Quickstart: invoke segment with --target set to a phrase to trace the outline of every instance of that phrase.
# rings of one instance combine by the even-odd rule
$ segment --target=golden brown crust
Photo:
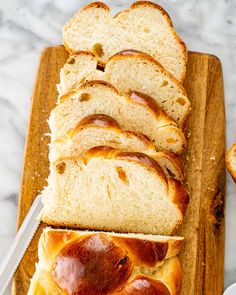
[[[152,141],[146,136],[141,133],[130,131],[124,130],[120,128],[115,120],[109,116],[101,114],[96,114],[88,116],[81,120],[81,122],[73,129],[68,132],[68,136],[63,137],[57,140],[54,140],[54,142],[64,142],[68,140],[68,137],[74,141],[79,133],[83,130],[89,129],[90,128],[96,130],[103,129],[108,131],[112,131],[117,133],[117,135],[121,134],[123,136],[127,138],[136,138],[142,143],[145,148],[145,153],[148,154],[157,161],[162,168],[165,167],[164,171],[168,177],[172,177],[177,179],[182,182],[184,179],[184,168],[183,163],[180,157],[176,154],[172,152],[156,152],[155,147]],[[165,159],[167,160],[167,166],[164,165],[166,164],[158,161]],[[170,168],[174,166],[174,171]],[[109,142],[106,144],[110,146]],[[116,146],[110,145],[114,148]],[[76,140],[74,143],[76,144]]]
[[[67,93],[60,97],[59,103],[63,103],[64,102],[68,99],[70,99],[70,98],[73,94],[77,93],[77,91],[83,90],[87,88],[95,86],[96,87],[98,85],[102,87],[104,86],[108,88],[117,94],[118,94],[118,90],[112,85],[107,82],[100,80],[89,80],[87,81],[86,81],[82,84],[79,86],[77,90],[71,91]]]
[[[118,158],[127,160],[132,161],[136,161],[140,163],[150,169],[150,168],[156,171],[158,175],[166,181],[167,180],[165,175],[162,169],[155,159],[143,153],[133,152],[121,152],[118,154]]]
[[[164,259],[168,259],[178,254],[183,244],[184,239],[180,237],[165,237],[168,239],[162,240],[151,240],[143,238],[136,237],[126,236],[121,236],[115,235],[109,231],[108,236],[112,238],[114,242],[128,248],[132,255],[136,255],[137,264],[141,263],[146,265],[146,266],[154,264],[154,261],[158,262]],[[78,238],[99,233],[108,234],[105,232],[87,231],[81,231],[75,230],[46,228],[43,233],[41,237],[40,243],[44,245],[47,250],[47,252],[58,253],[61,248],[66,244]],[[147,256],[147,254],[140,252],[145,252],[150,253],[151,258]]]
[[[183,246],[185,241],[184,242],[184,238],[180,239],[171,240],[168,245],[168,250],[166,254],[166,258],[168,259],[175,256],[179,254],[180,250]]]
[[[182,279],[182,274],[180,262],[178,258],[176,257],[174,257],[174,258],[166,260],[165,266],[164,264],[165,269],[161,270],[162,272],[161,281],[166,284],[167,284],[169,290],[171,294],[172,295],[178,295],[180,294],[180,290]]]
[[[149,146],[149,148],[155,149],[155,147],[153,143],[148,136],[144,135],[143,133],[126,130],[123,130],[123,132],[125,132],[128,136],[130,135],[134,135],[136,136],[147,145]]]
[[[81,9],[81,11],[86,10],[92,8],[105,9],[103,10],[110,11],[110,9],[105,3],[98,1],[94,2],[93,2],[85,6]]]
[[[124,10],[117,12],[113,17],[114,19],[118,17],[120,15],[127,12],[128,11],[130,10],[128,9],[124,9]]]
[[[188,50],[186,45],[183,41],[179,36],[173,27],[172,21],[169,15],[165,10],[164,8],[157,4],[149,1],[137,1],[133,3],[130,8],[133,9],[141,7],[151,7],[155,9],[158,9],[166,19],[170,26],[175,37],[175,38],[182,48],[182,52],[184,55],[184,70],[180,79],[181,80],[176,80],[178,81],[182,83],[183,83],[186,75],[186,67],[188,60]]]
[[[62,103],[66,101],[68,98],[69,100],[71,96],[77,92],[75,91],[71,91],[67,93],[60,97],[60,98],[59,102]]]
[[[56,252],[64,246],[64,244],[69,242],[77,237],[76,233],[72,231],[51,231],[49,230],[46,234],[42,236],[44,239],[44,241],[43,241],[47,248],[47,251],[50,252]]]
[[[62,231],[48,230],[47,232],[41,235],[38,250],[39,259],[45,261],[45,259],[47,263],[51,264],[54,259],[54,253],[58,253],[63,247],[66,243],[70,242],[77,237],[76,232],[74,231]]]
[[[182,144],[179,149],[174,152],[178,153],[178,154],[182,152],[186,145],[186,140],[182,131],[178,126],[177,128],[176,122],[165,114],[158,106],[154,100],[149,96],[136,91],[132,91],[124,96],[120,96],[121,99],[126,99],[126,101],[130,103],[137,104],[145,108],[151,115],[155,116],[158,123],[159,121],[163,124],[157,129],[166,128],[172,131],[180,140]],[[71,99],[71,97],[78,92],[83,91],[85,92],[81,94],[75,98],[82,101],[82,96],[87,94],[90,98],[84,100],[86,101],[93,97],[90,94],[86,93],[86,89],[89,89],[89,87],[108,87],[106,88],[113,92],[117,95],[119,95],[115,87],[108,83],[103,81],[97,80],[90,80],[82,84],[77,90],[78,91],[73,91],[61,97],[60,104],[65,102],[67,100]],[[59,106],[57,105],[53,111]]]
[[[117,150],[111,147],[105,146],[98,146],[90,149],[84,153],[83,157],[86,164],[93,158],[96,157],[103,157],[109,159],[115,158],[133,162],[138,162],[143,165],[147,168],[155,171],[158,175],[161,179],[162,178],[166,183],[167,181],[166,177],[162,169],[159,165],[154,159],[147,155],[142,153],[134,152],[125,152]]]
[[[164,151],[166,152],[159,152],[159,154],[164,156],[170,159],[175,162],[178,167],[180,168],[183,173],[183,177],[184,175],[184,164],[181,158],[176,154],[172,152]]]
[[[109,61],[112,57],[120,55],[123,56],[136,56],[140,54],[144,54],[145,56],[145,53],[141,51],[133,49],[127,49],[120,51],[115,54],[109,58]]]
[[[124,289],[123,289],[119,292],[116,294],[125,295],[171,295],[170,291],[164,283],[158,280],[156,280],[152,278],[145,275],[138,275],[130,282],[126,284]]]
[[[64,102],[68,99],[70,99],[70,97],[76,93],[81,90],[85,90],[86,88],[100,86],[100,87],[104,87],[104,86],[108,88],[116,94],[118,94],[118,90],[112,85],[105,81],[99,80],[88,80],[81,84],[76,90],[72,91],[69,92],[65,94],[60,97],[59,103],[63,103]]]
[[[112,56],[107,62],[107,64],[112,61],[121,59],[122,58],[135,58],[133,59],[140,58],[146,60],[147,60],[157,66],[160,71],[175,83],[177,84],[181,91],[181,95],[188,97],[187,96],[186,92],[182,84],[172,76],[169,72],[165,70],[159,62],[149,55],[140,51],[135,50],[131,49],[127,49],[119,52]],[[93,80],[91,81],[87,81],[79,86],[78,90],[81,89],[85,88],[88,86],[86,85],[91,86],[99,84],[102,84],[107,86],[111,89],[112,88],[118,95],[118,90],[112,85],[108,83],[101,80]],[[184,118],[180,123],[180,127],[183,129],[187,119],[189,113],[191,109],[190,106],[186,111],[185,117]],[[154,110],[160,109],[158,105],[153,98],[149,98],[155,103],[151,103],[151,109],[156,109]],[[71,56],[86,55],[86,51],[79,51],[73,55]],[[175,124],[175,121],[173,120],[162,110],[162,114],[167,117],[170,121],[171,123]],[[62,102],[64,101],[66,97],[62,96],[60,99],[61,103]],[[87,55],[90,55],[95,58],[93,54],[91,52],[87,52]]]
[[[166,122],[169,125],[177,126],[176,122],[172,119],[161,109],[153,98],[148,95],[145,94],[138,91],[136,91],[130,90],[126,95],[127,100],[140,105],[147,107],[152,110],[156,117],[160,119],[161,118],[165,118]]]
[[[81,120],[75,128],[75,129],[85,125],[89,125],[105,127],[109,126],[110,127],[115,127],[119,129],[120,128],[119,125],[116,120],[109,116],[104,114],[95,114],[87,116]]]
[[[39,246],[39,263],[37,269],[30,286],[31,294],[37,294],[32,292],[38,292],[43,295],[47,292],[62,294],[66,293],[71,294],[89,294],[94,295],[111,294],[118,295],[137,294],[144,295],[152,294],[161,295],[177,295],[181,281],[181,270],[179,261],[175,256],[179,249],[171,251],[174,257],[166,260],[167,248],[173,248],[176,239],[171,237],[164,239],[150,240],[150,238],[141,237],[120,236],[103,232],[94,232],[50,229],[46,228],[40,237]],[[145,274],[142,272],[146,269]]]
[[[92,52],[88,51],[78,50],[80,51],[72,52],[74,53],[69,56],[76,56],[81,55],[90,56],[94,58],[95,59],[97,58],[95,56]]]
[[[184,215],[187,209],[187,208],[189,201],[189,196],[182,183],[172,178],[169,178],[168,181],[169,190],[169,194],[168,195],[172,202],[176,204],[182,214]]]
[[[226,166],[226,167],[234,181],[236,182],[236,171],[232,162],[231,163],[231,159],[232,157],[236,159],[236,143],[234,143],[231,147],[226,154],[225,158]]]
[[[161,118],[161,117],[165,118],[169,125],[177,126],[175,121],[165,114],[165,113],[157,104],[155,100],[151,97],[145,94],[138,91],[136,91],[130,90],[125,96],[128,101],[141,105],[147,108],[153,112],[157,118]],[[117,94],[119,94],[117,89],[112,85],[107,82],[100,80],[90,80],[85,82],[79,86],[78,91],[88,89],[86,88],[99,86],[103,87],[104,86],[115,92]],[[70,96],[76,93],[76,91],[72,91],[60,97],[60,103],[61,103],[65,101],[70,98]]]
[[[78,89],[81,90],[88,88],[86,87],[91,87],[99,85],[100,86],[105,86],[109,88],[109,89],[113,91],[117,94],[118,94],[118,91],[114,86],[107,82],[100,80],[91,80],[87,81],[80,85]]]
[[[147,95],[140,92],[131,90],[131,91],[128,92],[127,96],[131,101],[142,105],[147,106],[155,112],[157,116],[160,116],[162,113],[162,111],[155,101],[154,99]],[[173,122],[174,124],[174,121]]]
[[[135,238],[127,237],[126,238],[117,236],[113,236],[112,238],[114,242],[118,245],[123,246],[121,247],[126,248],[129,253],[132,254],[132,260],[135,265],[153,267],[159,262],[165,260],[168,249],[168,242],[164,242],[158,241],[160,242],[139,239]]]
[[[163,152],[159,152],[155,155],[158,157],[164,157],[171,161],[175,166],[176,167],[178,167],[178,170],[180,174],[180,180],[183,181],[184,179],[185,174],[184,171],[184,165],[182,159],[176,154],[172,152],[165,151]],[[174,175],[171,175],[171,171],[168,171],[168,172],[171,178]]]
[[[118,288],[121,288],[131,275],[132,271],[132,261],[125,248],[115,245],[112,239],[103,233],[99,233],[97,234],[89,235],[75,239],[70,243],[66,244],[58,254],[53,264],[53,268],[51,274],[57,285],[70,294],[89,294],[94,295],[111,293]]]
[[[141,58],[150,62],[157,66],[159,70],[176,84],[178,85],[178,86],[181,90],[183,96],[187,96],[186,90],[184,88],[181,82],[178,80],[161,65],[162,64],[148,54],[140,51],[129,49],[127,49],[119,52],[110,57],[107,62],[106,65],[114,60],[129,58],[134,58],[132,59]]]
[[[161,13],[166,19],[170,26],[173,27],[172,21],[170,16],[167,12],[163,7],[156,3],[154,3],[150,1],[137,1],[131,4],[130,9],[133,9],[143,7],[148,7],[156,9],[161,12]]]
[[[136,132],[127,130],[123,130],[119,127],[114,125],[113,126],[109,125],[98,125],[91,123],[92,124],[80,125],[80,126],[78,125],[70,132],[69,133],[72,139],[82,130],[86,128],[91,128],[89,127],[96,128],[101,128],[112,129],[116,131],[117,132],[124,133],[127,137],[131,136],[135,136],[136,137],[141,141],[142,141],[144,145],[145,145],[149,148],[155,150],[155,147],[152,141],[145,135],[141,133]],[[114,118],[113,120],[115,121]],[[118,123],[117,124],[118,126]]]

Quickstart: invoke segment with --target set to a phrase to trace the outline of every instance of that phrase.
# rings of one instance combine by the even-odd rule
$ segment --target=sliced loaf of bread
[[[155,100],[159,107],[163,109],[167,115],[174,119],[181,128],[183,128],[190,110],[190,104],[185,90],[182,85],[171,76],[158,62],[148,55],[132,50],[128,50],[116,54],[109,59],[103,71],[97,69],[97,62],[95,57],[92,53],[86,52],[79,52],[70,57],[60,71],[60,83],[58,86],[58,91],[60,96],[78,88],[80,84],[87,80],[97,79],[107,81],[116,87],[120,94],[124,95],[128,91],[133,90],[141,92],[150,96]]]
[[[155,160],[146,154],[131,152],[124,152],[108,147],[95,147],[85,152],[81,157],[61,158],[51,165],[51,172],[49,176],[47,188],[43,191],[43,203],[44,205],[41,218],[48,224],[81,228],[85,228],[101,230],[109,230],[121,232],[137,232],[170,235],[175,231],[182,222],[188,203],[188,195],[181,183],[171,178],[167,179],[162,169]]]
[[[88,81],[80,86],[78,90],[61,97],[60,102],[52,111],[49,119],[49,123],[52,135],[52,141],[66,135],[69,129],[73,129],[84,117],[98,113],[108,115],[114,118],[123,129],[142,133],[150,138],[154,143],[157,149],[161,151],[164,150],[178,153],[182,152],[186,145],[186,141],[183,132],[178,128],[173,120],[166,116],[164,112],[160,109],[152,98],[139,92],[135,91],[129,93],[123,96],[119,95],[116,89],[108,83],[101,81]]]
[[[39,242],[38,249],[39,262],[36,266],[36,271],[31,281],[30,287],[28,295],[38,295],[42,294],[59,295],[71,294],[108,295],[142,294],[177,295],[179,291],[181,283],[181,269],[179,261],[176,257],[183,243],[183,238],[179,237],[174,237],[138,234],[123,234],[100,232],[77,231],[67,230],[58,230],[46,228],[41,235]]]
[[[137,1],[127,10],[122,11],[113,18],[109,10],[109,7],[100,2],[95,2],[86,6],[73,16],[64,27],[63,34],[63,39],[66,49],[71,53],[81,50],[87,50],[93,52],[98,60],[101,64],[106,63],[108,59],[118,51],[124,50],[132,48],[149,54],[157,60],[178,80],[182,82],[185,78],[187,58],[187,49],[184,43],[179,37],[174,29],[170,18],[166,11],[157,4],[147,1]]]
[[[226,154],[226,166],[229,172],[234,180],[235,182],[236,180],[236,143],[234,143]]]
[[[79,156],[85,151],[93,147],[103,145],[112,147],[123,151],[136,152],[143,152],[153,157],[161,167],[167,177],[172,177],[182,182],[184,178],[184,173],[183,164],[180,158],[176,154],[169,152],[156,152],[154,144],[147,137],[140,133],[136,133],[131,131],[122,130],[116,121],[112,117],[102,114],[95,114],[83,118],[75,128],[66,134],[66,136],[51,142],[50,147],[49,158],[51,162],[55,162],[58,158],[63,157]]]

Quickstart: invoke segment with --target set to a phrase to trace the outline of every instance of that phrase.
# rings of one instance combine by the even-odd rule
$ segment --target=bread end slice
[[[152,235],[134,234],[119,234],[111,232],[97,232],[65,230],[46,228],[41,235],[39,242],[38,251],[39,261],[36,267],[36,271],[31,281],[28,295],[43,295],[47,293],[51,295],[62,294],[62,289],[74,294],[82,288],[85,288],[83,294],[98,294],[100,289],[105,289],[110,288],[108,292],[102,294],[121,294],[127,293],[135,294],[141,290],[146,294],[150,294],[155,291],[161,294],[175,295],[179,292],[181,281],[181,267],[178,259],[176,255],[179,251],[183,243],[183,237],[173,237]],[[85,283],[85,287],[76,283],[82,278]],[[81,268],[86,269],[86,272],[80,272]],[[117,270],[116,261],[120,262]],[[73,264],[73,272],[69,271]],[[69,260],[72,254],[73,260]],[[115,274],[115,284],[113,284],[114,278]],[[105,263],[106,268],[102,269]],[[92,275],[93,280],[89,280]],[[97,293],[93,293],[95,289]]]

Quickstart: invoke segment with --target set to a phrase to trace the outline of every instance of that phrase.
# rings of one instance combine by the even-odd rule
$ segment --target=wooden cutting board
[[[190,202],[183,227],[178,232],[186,238],[186,243],[180,254],[183,271],[183,279],[181,295],[198,295],[208,294],[221,295],[223,287],[224,245],[224,214],[225,192],[225,166],[224,162],[225,146],[225,116],[222,71],[219,59],[212,55],[190,52],[185,85],[189,98],[192,104],[192,110],[186,130],[186,135],[188,139],[188,154],[184,155],[186,168],[186,185],[190,195]],[[41,56],[32,98],[31,111],[26,142],[21,188],[19,199],[19,206],[17,226],[20,226],[35,197],[46,184],[46,178],[48,174],[48,148],[49,138],[47,134],[49,130],[47,123],[50,111],[55,105],[57,97],[56,85],[59,81],[59,71],[67,58],[67,54],[63,46],[53,46],[45,49]],[[37,245],[38,239],[44,225],[41,225],[23,258],[14,277],[13,288],[13,294],[18,295],[27,294],[30,279],[34,272],[37,259]]]

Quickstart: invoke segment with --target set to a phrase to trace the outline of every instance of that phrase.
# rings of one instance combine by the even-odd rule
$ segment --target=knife
[[[1,265],[0,274],[0,295],[4,294],[5,290],[14,274],[16,270],[34,235],[41,221],[37,218],[42,208],[41,195],[38,195],[31,206],[22,224],[19,229],[11,247],[8,252],[5,259]]]

